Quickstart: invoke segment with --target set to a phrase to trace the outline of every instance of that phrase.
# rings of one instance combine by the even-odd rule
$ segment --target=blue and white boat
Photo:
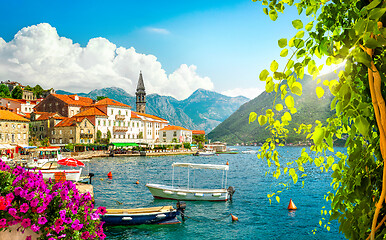
[[[183,221],[184,219],[184,210],[187,205],[183,202],[177,204],[177,209],[175,209],[171,206],[165,206],[145,208],[127,209],[106,209],[107,213],[101,217],[101,221],[105,222],[104,226],[105,225],[129,225],[152,224],[176,224],[181,222],[177,219],[177,215],[181,214]]]

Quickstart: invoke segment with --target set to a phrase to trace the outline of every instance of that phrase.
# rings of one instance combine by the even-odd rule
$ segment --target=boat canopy
[[[184,167],[196,169],[209,169],[224,170],[228,171],[229,169],[229,165],[223,165],[205,164],[201,164],[185,163],[181,163],[177,162],[172,164],[173,167]]]

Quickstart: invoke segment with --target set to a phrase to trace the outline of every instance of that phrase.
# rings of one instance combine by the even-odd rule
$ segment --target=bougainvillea
[[[105,214],[105,207],[99,207],[95,212],[90,193],[79,194],[75,184],[69,181],[54,183],[50,180],[44,181],[41,172],[37,173],[24,170],[21,166],[10,167],[0,160],[0,231],[5,231],[11,226],[18,224],[22,227],[17,230],[22,231],[29,229],[40,234],[39,239],[47,239],[51,240],[62,239],[104,239],[105,235],[102,228],[103,224],[99,219],[99,214]]]

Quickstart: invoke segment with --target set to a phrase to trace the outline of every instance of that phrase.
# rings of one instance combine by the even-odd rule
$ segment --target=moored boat
[[[58,167],[58,166],[56,162],[61,159],[63,158],[60,152],[60,147],[43,147],[32,150],[31,151],[32,159],[31,159],[26,163],[25,167],[27,168],[48,169],[54,169]]]
[[[163,199],[183,200],[204,201],[226,201],[231,198],[235,191],[233,187],[229,187],[228,189],[224,189],[227,183],[227,172],[229,169],[229,165],[200,164],[186,163],[173,163],[172,186],[163,185],[159,184],[155,184],[147,183],[146,186],[152,194],[154,198]],[[174,186],[174,167],[186,167],[189,169],[204,169],[223,170],[226,174],[225,180],[222,181],[221,188],[216,189],[189,188],[189,170],[188,173],[188,183],[187,187],[178,187]]]
[[[80,178],[82,170],[82,168],[78,168],[80,169],[66,170],[50,169],[46,170],[34,170],[32,171],[38,172],[40,171],[42,174],[44,179],[50,179],[54,180],[58,178],[58,176],[62,176],[61,177],[61,180],[65,180],[78,182]],[[63,177],[62,177],[64,174],[65,178]]]
[[[177,215],[181,214],[183,220],[184,218],[184,212],[186,205],[184,202],[178,202],[177,205],[177,209],[175,209],[171,206],[165,206],[145,208],[127,209],[106,209],[106,214],[101,216],[101,221],[105,222],[104,226],[105,225],[129,225],[152,224],[175,224],[181,222],[177,219]]]

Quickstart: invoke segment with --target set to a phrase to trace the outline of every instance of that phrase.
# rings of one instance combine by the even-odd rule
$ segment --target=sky
[[[180,100],[187,98],[198,88],[215,91],[230,96],[242,95],[252,99],[260,94],[264,89],[264,82],[260,82],[258,78],[260,71],[269,68],[271,62],[276,58],[281,66],[285,61],[278,56],[281,50],[277,44],[277,40],[284,37],[290,39],[296,32],[291,23],[296,16],[296,9],[290,9],[273,23],[263,12],[261,2],[238,0],[153,1],[111,0],[107,1],[93,0],[41,0],[37,1],[17,0],[2,0],[0,10],[0,81],[9,80],[32,86],[38,84],[45,88],[51,88],[75,92],[85,92],[106,87],[119,87],[134,95],[140,71],[142,71],[147,94],[155,93],[174,97]]]

